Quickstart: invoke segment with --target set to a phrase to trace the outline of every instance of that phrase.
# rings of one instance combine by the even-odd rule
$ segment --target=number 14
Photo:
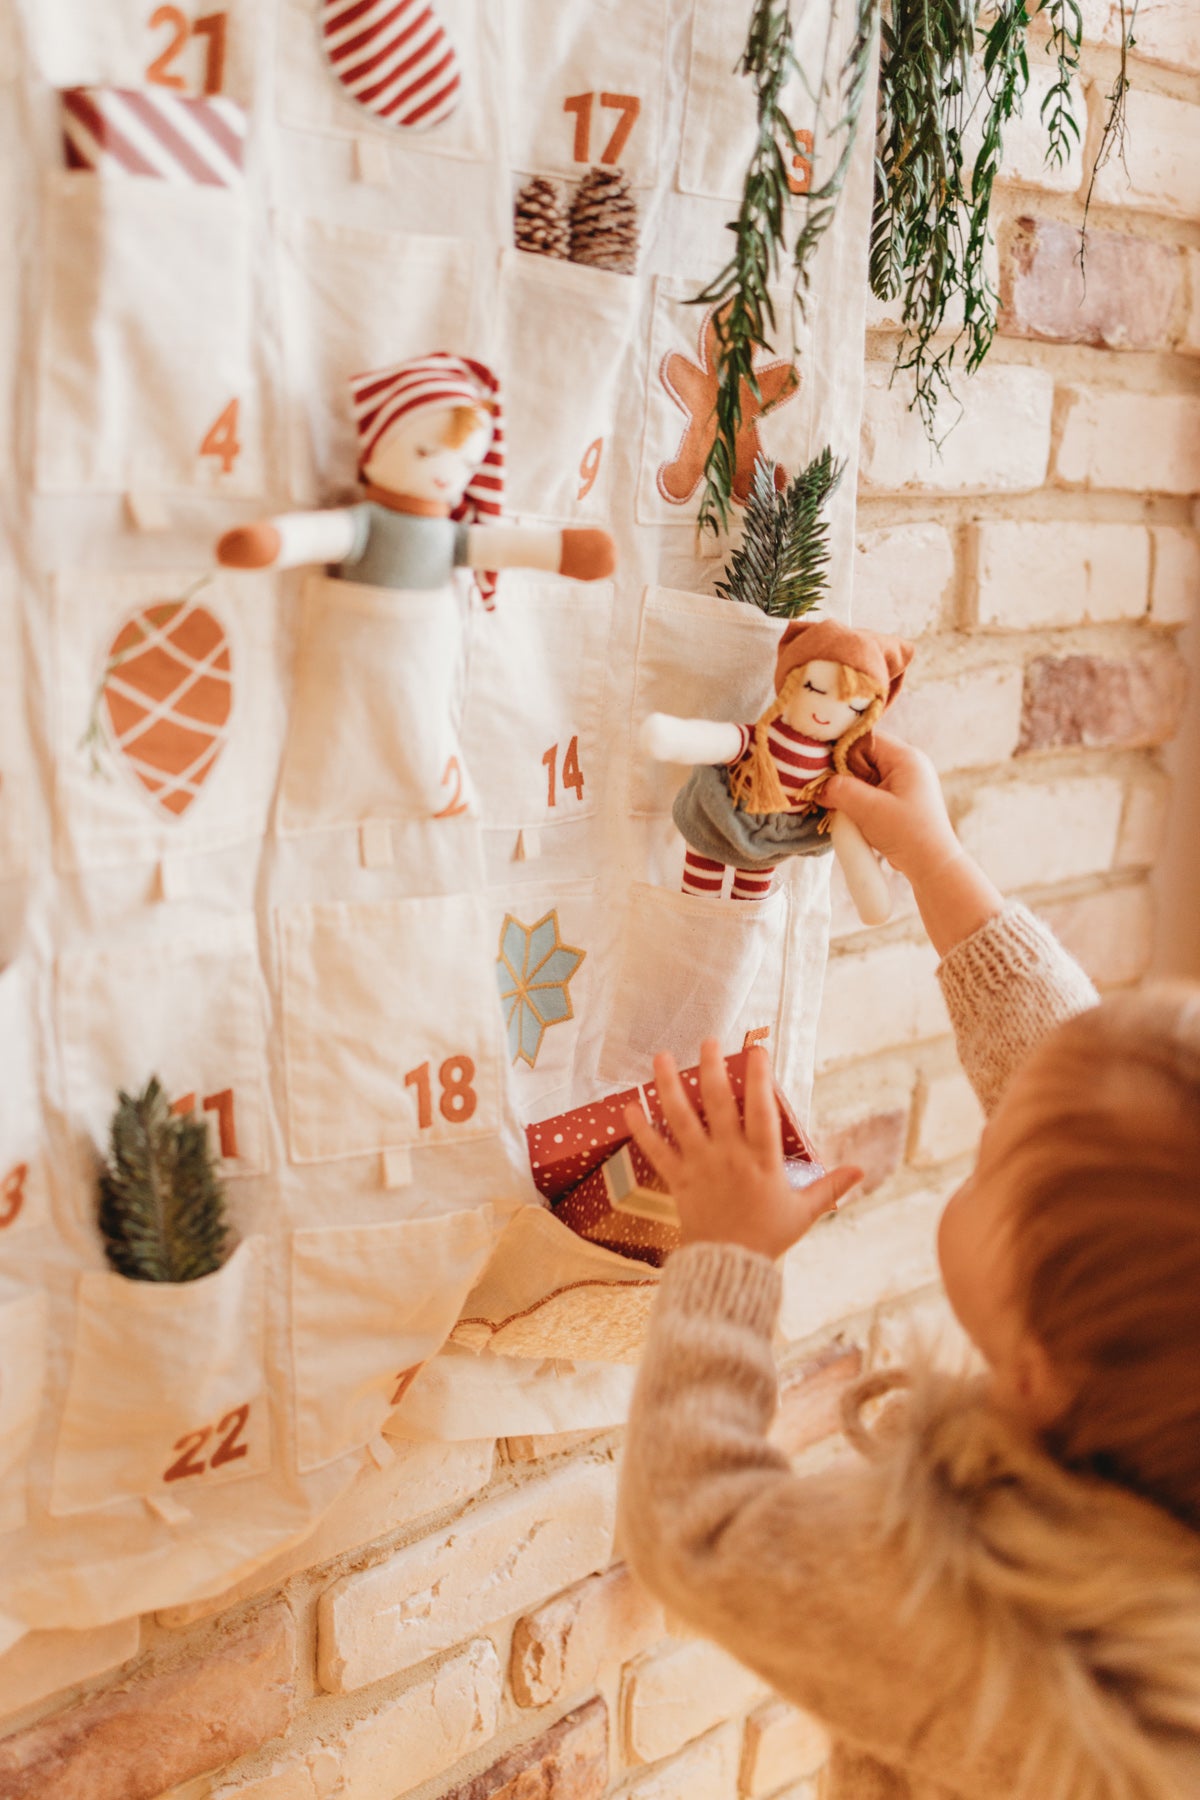
[[[562,762],[561,783],[563,788],[572,790],[578,800],[583,800],[584,780],[578,757],[578,735],[571,738]],[[557,804],[556,781],[556,771],[559,746],[555,743],[546,751],[541,760],[548,773],[548,806],[553,807]]]

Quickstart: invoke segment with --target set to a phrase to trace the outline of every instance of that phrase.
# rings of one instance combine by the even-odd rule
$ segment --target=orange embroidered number
[[[239,1155],[236,1125],[235,1098],[233,1089],[225,1089],[204,1097],[202,1103],[202,1111],[216,1113],[218,1127],[220,1154],[223,1158],[233,1158]],[[194,1113],[196,1106],[196,1094],[192,1090],[171,1103],[170,1111],[173,1116],[186,1116]]]
[[[561,778],[563,788],[573,790],[577,799],[582,800],[584,788],[584,778],[579,761],[578,748],[578,735],[570,740],[563,760]],[[542,764],[548,770],[548,806],[553,808],[557,804],[556,781],[556,766],[559,745],[555,744],[543,755]]]
[[[439,1111],[449,1123],[466,1123],[473,1115],[477,1106],[477,1096],[472,1085],[476,1074],[476,1066],[469,1056],[457,1055],[446,1059],[440,1066],[438,1076],[440,1086]],[[404,1075],[404,1085],[416,1089],[419,1129],[423,1131],[433,1126],[431,1063],[426,1061]]]
[[[574,161],[583,163],[590,162],[591,127],[595,100],[598,98],[602,108],[619,112],[621,116],[599,158],[600,163],[610,165],[618,162],[640,113],[641,101],[636,95],[590,92],[565,98],[562,111],[575,116],[572,156]]]
[[[746,1030],[744,1037],[742,1049],[745,1050],[757,1044],[763,1044],[770,1036],[771,1028],[767,1026]]]
[[[187,81],[171,67],[182,55],[192,35],[205,38],[205,68],[203,92],[210,95],[220,93],[223,86],[227,37],[227,15],[223,12],[206,15],[191,22],[178,6],[166,4],[157,7],[149,18],[149,29],[154,31],[165,25],[173,34],[165,49],[151,62],[146,71],[146,81],[178,91],[186,91]]]
[[[163,1482],[170,1482],[193,1476],[203,1475],[207,1467],[203,1460],[196,1460],[196,1454],[207,1442],[213,1431],[213,1426],[207,1426],[198,1430],[187,1433],[174,1444],[173,1449],[182,1453],[163,1474]]]
[[[421,1131],[430,1128],[433,1122],[430,1064],[426,1061],[418,1067],[406,1073],[404,1077],[404,1086],[416,1088],[418,1112],[418,1126]]]
[[[584,454],[579,467],[580,483],[577,494],[577,499],[582,500],[589,494],[595,483],[601,463],[604,439],[598,437],[588,447]]]
[[[6,1175],[0,1188],[0,1230],[11,1226],[21,1214],[25,1200],[25,1185],[28,1174],[28,1165],[23,1162],[14,1166]]]
[[[243,447],[237,437],[240,407],[239,399],[233,398],[209,428],[200,446],[200,456],[214,456],[220,460],[223,474],[229,475]]]
[[[199,1475],[249,1455],[249,1445],[241,1440],[247,1425],[251,1408],[249,1402],[224,1414],[215,1427],[211,1425],[186,1433],[173,1446],[174,1450],[181,1453],[162,1475],[163,1482],[171,1482]],[[219,1437],[218,1445],[207,1464],[200,1454],[215,1432]]]
[[[800,130],[795,133],[797,141],[804,148],[799,152],[791,152],[792,169],[787,178],[787,184],[791,193],[795,195],[802,195],[808,193],[811,185],[812,167],[813,133],[807,130]]]
[[[220,1420],[216,1430],[224,1435],[211,1459],[210,1467],[214,1469],[249,1455],[249,1445],[240,1439],[246,1426],[251,1406],[247,1403],[236,1408]]]
[[[193,27],[194,35],[205,37],[205,71],[204,92],[209,95],[220,93],[223,87],[227,36],[227,16],[223,11],[197,18]]]
[[[541,760],[543,766],[547,768],[548,774],[548,806],[553,807],[557,804],[556,787],[556,769],[558,745],[554,744],[544,754]]]
[[[468,803],[464,796],[464,784],[461,767],[457,756],[450,756],[442,777],[442,785],[453,784],[453,791],[450,799],[442,809],[432,816],[437,819],[459,816],[468,810]]]

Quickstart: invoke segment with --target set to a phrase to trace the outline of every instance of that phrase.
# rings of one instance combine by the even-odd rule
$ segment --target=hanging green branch
[[[1047,132],[1046,160],[1061,168],[1067,163],[1081,136],[1081,129],[1072,105],[1072,85],[1079,71],[1083,31],[1082,12],[1076,0],[1045,0],[1038,10],[1049,21],[1050,35],[1046,50],[1055,60],[1055,79],[1042,102],[1040,115]]]
[[[828,446],[801,472],[780,490],[776,483],[777,466],[762,453],[756,461],[752,488],[745,512],[742,542],[728,560],[725,580],[716,583],[716,592],[726,599],[756,605],[770,616],[795,618],[817,606],[825,595],[830,555],[828,522],[823,509],[845,473],[845,462],[836,460]]]
[[[99,1224],[108,1261],[118,1273],[136,1280],[180,1282],[196,1280],[218,1269],[224,1260],[228,1233],[223,1193],[215,1172],[206,1125],[197,1118],[173,1116],[160,1083],[153,1077],[139,1096],[121,1092],[112,1122],[109,1161],[100,1178]]]
[[[1127,70],[1128,51],[1135,46],[1134,28],[1139,0],[1135,0],[1127,16],[1125,0],[1120,0],[1121,38],[1118,72],[1113,88],[1107,96],[1107,111],[1085,198],[1083,225],[1081,229],[1079,256],[1081,269],[1085,267],[1086,249],[1086,228],[1097,177],[1116,149],[1123,159],[1126,134],[1126,101],[1130,86]]]

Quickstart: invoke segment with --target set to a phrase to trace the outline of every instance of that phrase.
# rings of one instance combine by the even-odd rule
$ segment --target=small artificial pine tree
[[[519,249],[557,259],[568,259],[569,229],[566,211],[557,185],[546,177],[535,176],[518,191],[514,207],[514,241]]]
[[[120,1091],[112,1124],[109,1162],[100,1178],[99,1224],[108,1261],[118,1273],[135,1280],[178,1282],[194,1281],[219,1269],[224,1259],[228,1232],[223,1191],[216,1175],[205,1123],[194,1117],[174,1117],[159,1081],[153,1076],[142,1093],[135,1096]]]
[[[752,489],[745,509],[743,539],[726,564],[725,579],[716,584],[716,593],[728,599],[756,605],[770,616],[796,618],[819,604],[825,591],[829,558],[828,523],[822,510],[844,474],[845,461],[836,461],[828,445],[805,469],[780,488],[776,482],[777,466],[761,452],[756,460]]]
[[[570,213],[570,259],[574,262],[629,275],[635,273],[639,236],[637,204],[626,175],[616,168],[592,167],[582,179],[572,201]]]

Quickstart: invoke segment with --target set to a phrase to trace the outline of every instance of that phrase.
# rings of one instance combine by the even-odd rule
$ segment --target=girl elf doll
[[[357,505],[282,515],[230,530],[217,543],[219,562],[238,568],[288,568],[311,563],[327,563],[333,576],[377,587],[414,590],[447,587],[456,566],[472,568],[485,607],[494,605],[497,570],[507,567],[535,568],[585,581],[610,575],[616,562],[611,535],[601,530],[499,525],[503,492],[504,442],[497,379],[486,364],[438,351],[351,379],[364,497]]]
[[[731,899],[754,900],[768,895],[776,864],[785,857],[835,851],[862,920],[875,924],[887,917],[890,902],[886,883],[860,832],[846,816],[828,814],[821,804],[821,788],[831,773],[851,772],[875,781],[871,730],[899,690],[914,650],[908,643],[826,620],[790,624],[778,644],[772,703],[753,725],[681,718],[655,713],[644,722],[641,746],[656,760],[699,763],[675,800],[673,815],[687,845],[682,884],[684,893],[720,897],[727,867],[734,867]]]

